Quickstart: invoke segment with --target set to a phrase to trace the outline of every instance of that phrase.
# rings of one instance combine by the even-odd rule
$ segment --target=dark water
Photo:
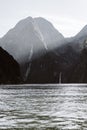
[[[14,129],[18,128],[18,130],[22,129],[25,130],[25,129],[30,130],[87,130],[87,87],[85,86],[69,86],[68,84],[68,88],[66,85],[66,87],[60,86],[54,89],[8,89],[0,89],[0,129],[10,129],[14,130]]]

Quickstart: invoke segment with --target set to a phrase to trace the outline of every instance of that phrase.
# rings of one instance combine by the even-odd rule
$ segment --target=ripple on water
[[[8,89],[1,89],[0,92],[0,129],[6,128],[10,129],[21,128],[32,130],[82,130],[82,129],[86,130],[87,128],[87,88],[78,86],[64,87],[63,86],[56,89]]]

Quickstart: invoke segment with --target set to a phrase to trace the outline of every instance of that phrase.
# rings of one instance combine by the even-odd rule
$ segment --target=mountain
[[[84,26],[80,32],[78,34],[73,37],[69,38],[66,39],[67,43],[68,44],[73,47],[73,49],[79,53],[80,53],[82,49],[83,43],[87,38],[87,25],[85,26]]]
[[[80,54],[80,57],[77,63],[72,66],[65,74],[66,75],[67,73],[67,77],[65,82],[68,83],[87,83],[87,44],[86,46],[87,42],[86,40],[84,44],[83,43],[83,48]],[[84,45],[85,43],[85,47]]]
[[[87,37],[87,26],[86,26],[74,37],[65,39],[62,34],[59,33],[53,26],[50,22],[45,19],[40,17],[36,18],[28,17],[28,18],[21,20],[13,29],[9,30],[7,34],[3,37],[0,40],[0,45],[14,57],[20,65],[20,68],[24,83],[58,83],[59,81],[59,76],[61,72],[62,78],[62,82],[65,83],[69,83],[80,82],[80,75],[85,72],[83,68],[85,63],[82,59],[84,53],[83,48],[83,42]],[[85,59],[84,61],[86,60],[86,56],[85,54]],[[81,71],[82,68],[82,72]]]
[[[74,37],[74,40],[78,41],[78,43],[83,43],[84,41],[87,37],[87,25],[85,26],[84,26],[80,32]]]
[[[57,31],[59,30],[56,30],[50,22],[43,18],[39,17],[40,18],[36,18],[34,19],[39,29],[40,32],[42,32],[38,34],[43,37],[42,40],[43,38],[42,42],[43,40],[47,46],[48,50],[50,48],[54,49],[53,48],[57,46],[57,48],[60,44],[61,46],[61,43],[65,41],[65,40],[62,34]]]
[[[13,84],[20,83],[21,82],[20,69],[18,64],[11,55],[10,55],[4,50],[0,47],[0,84]]]
[[[50,22],[45,19],[40,17],[39,18],[35,18],[29,17],[20,21],[16,25],[13,29],[9,30],[7,34],[3,37],[0,40],[0,46],[1,46],[14,57],[19,64],[20,64],[21,68],[21,73],[24,78],[27,72],[25,65],[26,67],[27,62],[29,62],[34,59],[43,55],[48,51],[61,45],[64,43],[64,39],[63,35],[58,32]]]
[[[38,54],[41,55],[46,51],[56,46],[56,43],[58,47],[64,41],[64,37],[56,30],[50,22],[41,17],[37,18],[28,17],[28,18],[21,20],[14,28],[9,31],[8,32],[5,36],[1,38],[0,43],[0,45],[14,57],[19,63],[24,62],[26,62],[27,59],[31,59],[38,56]],[[25,61],[24,60],[25,58]]]

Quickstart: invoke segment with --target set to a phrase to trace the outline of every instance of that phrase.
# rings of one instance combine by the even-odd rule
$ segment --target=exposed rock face
[[[20,73],[20,69],[18,63],[14,60],[12,56],[10,55],[4,50],[0,47],[0,84],[13,84],[20,83],[21,78]]]

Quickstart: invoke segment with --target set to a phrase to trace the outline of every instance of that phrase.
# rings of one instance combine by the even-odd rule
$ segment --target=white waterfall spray
[[[31,66],[31,62],[30,62],[28,68],[27,68],[25,76],[25,80],[26,80],[30,72]],[[30,54],[28,59],[28,63],[30,61],[32,57],[33,55],[33,44],[31,47]]]

